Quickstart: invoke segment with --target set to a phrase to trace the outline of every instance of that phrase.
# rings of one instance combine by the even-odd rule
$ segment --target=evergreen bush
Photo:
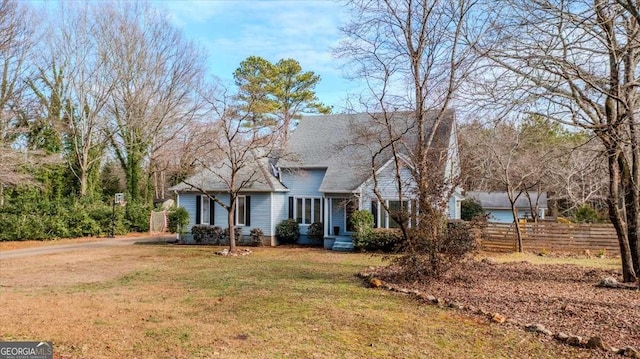
[[[276,234],[278,238],[281,243],[296,243],[300,235],[300,231],[298,222],[294,219],[285,219],[279,223],[276,227]]]
[[[312,239],[318,240],[323,238],[324,236],[324,230],[323,223],[321,222],[314,222],[308,227],[307,232],[307,236]]]
[[[252,228],[250,232],[250,243],[248,243],[252,246],[261,246],[262,244],[262,237],[264,236],[264,232],[259,228]]]
[[[145,232],[149,230],[149,225],[151,209],[150,205],[140,203],[132,202],[126,204],[126,221],[130,232]]]
[[[374,219],[372,213],[368,211],[362,210],[356,210],[352,215],[351,220],[354,230],[353,238],[354,244],[355,249],[365,249],[367,242],[370,241],[373,228],[374,224]]]
[[[201,225],[196,225],[191,228],[191,232],[193,236],[194,240],[197,244],[201,244],[205,243],[210,244],[216,244],[220,243],[222,231],[220,227],[203,224],[199,224]]]
[[[189,213],[185,208],[181,207],[176,207],[174,206],[168,210],[167,218],[168,222],[168,229],[170,233],[178,233],[182,234],[185,230],[189,223]]]
[[[477,217],[482,216],[484,212],[483,208],[477,200],[473,199],[466,199],[461,202],[461,219],[466,221],[470,221]]]
[[[575,210],[573,217],[574,222],[579,223],[595,223],[599,222],[599,217],[597,212],[594,208],[587,204],[583,204]]]
[[[222,245],[229,245],[230,243],[229,228],[225,228],[222,232],[220,243]],[[235,238],[235,244],[237,245],[242,242],[243,238],[242,228],[240,227],[236,227],[234,228]]]

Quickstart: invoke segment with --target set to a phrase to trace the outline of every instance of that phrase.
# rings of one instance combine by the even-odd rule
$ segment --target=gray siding
[[[251,217],[250,227],[244,229],[244,233],[248,235],[251,228],[261,228],[265,236],[269,236],[272,235],[271,220],[271,197],[270,193],[261,193],[259,194],[249,194],[251,197],[251,207],[250,211]]]
[[[223,206],[218,203],[215,203],[214,210],[214,221],[213,225],[218,226],[222,228],[228,228],[228,212]],[[224,203],[227,204],[229,203],[229,196],[226,194],[220,194],[215,197],[219,199]]]
[[[292,170],[284,169],[281,173],[282,183],[290,189],[282,206],[284,213],[283,213],[285,220],[288,216],[289,207],[288,197],[317,197],[322,198],[324,194],[318,191],[325,176],[326,170],[324,169],[298,169]],[[300,231],[301,235],[306,235],[307,231],[309,225],[301,224],[300,227]]]
[[[510,209],[485,209],[484,212],[485,214],[489,214],[490,216],[488,220],[491,222],[506,223],[513,223],[513,217],[512,213]],[[522,219],[527,217],[531,219],[530,210],[528,209],[518,209],[518,217]],[[540,210],[540,218],[544,219],[544,210]]]
[[[275,229],[277,224],[284,220],[288,218],[288,193],[272,193],[271,198],[272,198],[271,207],[271,234],[275,236]]]
[[[271,202],[271,197],[270,193],[250,193],[246,195],[251,196],[251,206],[250,210],[251,216],[251,226],[243,228],[243,235],[249,235],[251,228],[259,228],[263,230],[265,236],[272,236],[275,227],[271,226],[271,216],[270,212],[272,207]],[[189,228],[195,225],[196,205],[196,196],[199,194],[185,193],[180,193],[178,196],[180,206],[185,208],[189,214]],[[228,228],[228,213],[226,209],[219,204],[215,202],[215,216],[213,225],[223,228]],[[216,195],[225,204],[229,203],[229,194]]]
[[[325,169],[293,170],[283,169],[281,173],[282,183],[289,189],[288,196],[301,197],[322,197],[322,194],[319,189],[324,177],[326,171]]]
[[[377,177],[379,190],[384,199],[398,199],[398,188],[395,176],[395,170],[394,165],[391,163],[381,170]],[[362,187],[362,192],[360,208],[369,208],[369,205],[372,200],[377,200],[377,198],[373,192],[374,184],[373,180],[369,178]],[[406,199],[411,197],[412,193],[415,189],[410,171],[408,168],[403,168],[401,173],[403,196]]]
[[[265,236],[271,235],[270,216],[269,212],[271,208],[269,193],[247,193],[246,195],[251,197],[250,220],[250,226],[243,228],[243,235],[249,235],[251,228],[261,228]],[[225,228],[228,228],[228,214],[227,210],[219,204],[216,204],[215,211],[215,225]],[[228,194],[223,194],[218,197],[224,204],[229,204],[230,198]]]
[[[195,219],[196,209],[196,194],[184,193],[178,193],[178,206],[185,208],[189,214],[189,223],[188,227],[190,231],[190,228],[196,223]]]
[[[331,217],[331,226],[329,229],[329,234],[332,236],[334,232],[332,228],[337,226],[340,227],[340,234],[343,234],[346,230],[345,210],[344,199],[339,198],[335,198],[332,200]]]

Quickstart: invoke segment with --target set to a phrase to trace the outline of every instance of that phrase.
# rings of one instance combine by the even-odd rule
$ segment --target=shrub
[[[185,208],[181,207],[173,207],[168,210],[167,218],[168,224],[168,228],[170,233],[183,233],[186,227],[189,223],[189,214]]]
[[[191,227],[191,232],[193,236],[194,241],[198,244],[202,243],[204,242],[207,235],[207,232],[211,226],[207,225],[195,225]]]
[[[113,206],[99,202],[84,206],[85,208],[91,218],[97,222],[100,228],[101,234],[110,234],[113,226],[115,224],[114,234],[126,234],[129,230],[124,219],[126,209],[120,206],[112,207]],[[115,222],[114,221],[114,212],[115,214]]]
[[[374,223],[374,219],[372,213],[368,211],[362,210],[356,210],[352,215],[351,220],[354,230],[353,238],[354,246],[358,249],[366,249],[367,244],[371,239],[371,234],[373,229]]]
[[[323,223],[321,222],[313,222],[308,228],[307,232],[307,236],[312,239],[322,239],[324,236],[324,230]]]
[[[254,246],[261,246],[262,244],[262,238],[264,235],[263,231],[259,228],[252,228],[250,232],[250,241],[249,245]]]
[[[403,269],[404,279],[412,281],[433,277],[438,278],[448,270],[459,263],[471,252],[477,247],[472,223],[460,221],[450,221],[442,231],[425,228],[421,230],[413,230],[409,232],[411,251],[392,260]]]
[[[479,216],[482,216],[484,212],[482,206],[477,200],[473,199],[466,199],[461,202],[461,219],[466,221],[470,221]]]
[[[357,249],[367,251],[376,252],[376,251],[388,253],[392,252],[399,251],[403,240],[402,235],[399,229],[375,228],[377,229],[372,229],[368,236],[359,238],[356,242],[354,235],[354,245]]]
[[[599,217],[597,211],[592,207],[587,204],[584,204],[577,208],[573,216],[574,221],[577,223],[595,223],[599,222]]]
[[[221,245],[229,245],[230,243],[229,228],[225,228],[222,232],[220,242]],[[241,242],[242,242],[243,237],[242,228],[240,227],[236,227],[234,228],[235,240],[235,244],[237,245]]]
[[[193,236],[195,242],[199,244],[205,243],[210,244],[219,244],[223,236],[223,232],[221,228],[217,226],[205,225],[196,225],[192,227],[191,232]]]
[[[149,230],[149,224],[151,209],[151,207],[145,204],[131,202],[126,204],[126,222],[128,226],[129,231],[136,232],[145,232]]]
[[[69,233],[71,237],[78,237],[98,235],[101,234],[102,229],[98,221],[94,220],[90,215],[89,211],[83,205],[76,204],[71,207],[69,212],[68,223]]]
[[[278,238],[281,243],[295,243],[298,239],[300,235],[299,225],[296,220],[292,219],[285,219],[279,223],[276,227],[276,234]]]

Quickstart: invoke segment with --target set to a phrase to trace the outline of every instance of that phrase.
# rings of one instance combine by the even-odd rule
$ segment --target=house
[[[464,197],[478,201],[483,208],[484,214],[490,214],[489,221],[501,223],[513,223],[513,216],[510,203],[507,192],[467,192]],[[536,205],[539,219],[544,219],[547,208],[548,209],[546,192],[536,193],[538,192],[530,192],[528,198],[524,193],[520,195],[516,201],[515,205],[518,214],[518,218],[523,219],[532,219],[532,211],[536,211]]]
[[[396,225],[384,210],[373,192],[372,166],[376,169],[379,190],[386,203],[392,208],[398,205],[398,190],[394,180],[395,167],[391,151],[381,151],[374,136],[382,131],[371,123],[371,114],[334,114],[303,117],[291,135],[284,156],[274,163],[264,159],[256,163],[261,169],[259,178],[244,189],[240,198],[236,218],[237,224],[243,228],[243,234],[247,235],[252,227],[261,228],[265,236],[264,244],[276,245],[275,230],[277,224],[286,218],[294,218],[300,224],[301,242],[305,244],[307,229],[313,222],[322,222],[324,229],[325,247],[348,250],[352,248],[350,217],[356,209],[364,209],[373,211],[376,228],[392,227]],[[177,203],[190,213],[190,226],[197,224],[209,224],[226,227],[227,211],[184,182],[172,188],[177,194]],[[443,163],[434,175],[452,179],[459,173],[458,148],[454,111],[448,111],[439,125],[433,147]],[[215,195],[219,200],[225,200],[224,185],[213,179],[212,173],[203,172],[186,181],[206,184],[199,187]],[[456,190],[445,210],[450,218],[460,219],[460,203],[464,197]],[[402,156],[401,176],[406,196],[413,188],[408,157]],[[413,128],[409,113],[397,113],[397,129],[401,131]],[[410,209],[414,203],[408,196],[405,205]],[[372,153],[379,154],[372,164]]]

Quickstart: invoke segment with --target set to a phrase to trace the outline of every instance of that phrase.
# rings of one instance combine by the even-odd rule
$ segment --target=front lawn
[[[383,290],[365,288],[355,274],[369,267],[381,265],[381,259],[364,254],[347,254],[315,249],[287,248],[258,248],[249,256],[223,257],[213,255],[216,247],[140,246],[106,248],[45,256],[4,260],[0,264],[0,340],[52,340],[57,357],[126,358],[283,358],[530,358],[591,357],[592,352],[556,345],[533,334],[511,329],[453,311],[422,304],[407,296]]]

